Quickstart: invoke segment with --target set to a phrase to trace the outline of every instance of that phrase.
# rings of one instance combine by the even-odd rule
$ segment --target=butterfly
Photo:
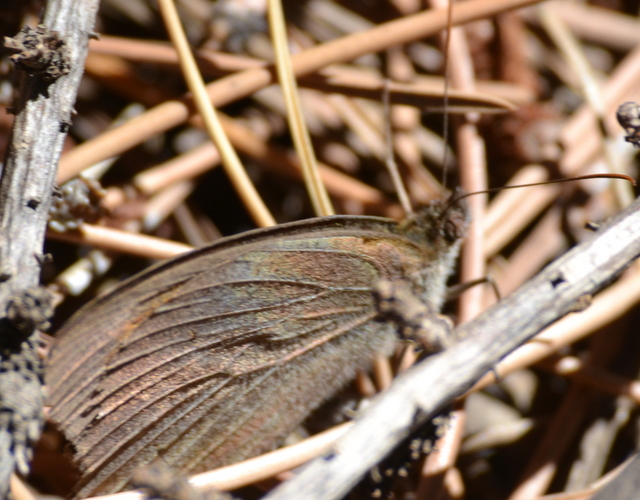
[[[380,217],[338,216],[310,219],[233,236],[150,268],[79,310],[61,329],[48,364],[46,379],[49,392],[50,416],[70,442],[81,477],[75,491],[78,498],[123,490],[136,468],[159,458],[179,473],[198,472],[239,461],[274,448],[314,409],[353,378],[357,370],[367,368],[375,352],[389,353],[397,340],[396,328],[378,315],[372,290],[380,280],[405,280],[434,311],[441,308],[446,286],[468,224],[467,208],[460,202],[435,201],[402,223]]]

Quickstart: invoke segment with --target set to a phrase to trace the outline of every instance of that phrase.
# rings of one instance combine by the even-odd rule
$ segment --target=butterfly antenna
[[[448,206],[452,206],[464,199],[479,194],[489,194],[511,189],[523,188],[561,183],[584,180],[595,179],[614,179],[627,181],[633,186],[637,185],[636,180],[626,174],[604,173],[589,174],[571,177],[567,178],[553,179],[539,182],[513,185],[502,186],[468,193],[454,192],[448,201]]]
[[[449,97],[449,80],[448,76],[449,70],[449,50],[452,28],[452,18],[453,0],[447,1],[447,26],[445,31],[443,69],[444,85],[443,106],[444,110],[443,127],[443,134],[444,148],[442,166],[442,185],[445,189],[447,185],[447,181],[449,154],[448,147],[449,125],[449,115],[448,111]]]

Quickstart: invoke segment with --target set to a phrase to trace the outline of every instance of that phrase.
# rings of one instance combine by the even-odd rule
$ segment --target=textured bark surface
[[[42,374],[41,362],[36,352],[37,328],[46,328],[51,311],[48,294],[39,285],[44,237],[59,158],[70,121],[99,2],[94,0],[52,0],[47,4],[41,26],[24,30],[14,38],[5,40],[6,46],[18,53],[11,58],[22,73],[13,109],[16,115],[10,143],[0,177],[0,497],[6,497],[11,473],[15,470],[23,474],[27,473],[32,445],[39,436],[42,423]]]
[[[631,500],[637,497],[640,486],[640,455],[637,454],[630,458],[628,464],[620,473],[620,474],[593,496],[591,500],[604,500],[608,499],[627,500]]]

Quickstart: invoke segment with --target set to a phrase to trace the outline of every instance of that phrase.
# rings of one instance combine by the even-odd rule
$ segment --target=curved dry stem
[[[262,200],[242,165],[238,156],[227,137],[208,96],[204,82],[200,74],[179,19],[177,10],[172,0],[159,0],[160,9],[163,15],[168,32],[179,54],[184,76],[193,95],[199,112],[204,121],[207,132],[220,151],[223,165],[227,174],[254,220],[261,228],[277,224]]]

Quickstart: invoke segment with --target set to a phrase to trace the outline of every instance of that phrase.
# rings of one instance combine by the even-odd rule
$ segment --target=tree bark
[[[11,57],[17,69],[22,70],[13,111],[16,116],[4,164],[0,172],[0,498],[6,498],[11,474],[15,470],[26,475],[33,445],[38,438],[43,423],[42,365],[36,351],[37,328],[45,328],[52,311],[48,294],[39,284],[44,238],[59,158],[71,119],[99,0],[51,0],[47,3],[41,25],[37,28],[25,29],[14,38],[5,40],[5,45],[19,53]]]

